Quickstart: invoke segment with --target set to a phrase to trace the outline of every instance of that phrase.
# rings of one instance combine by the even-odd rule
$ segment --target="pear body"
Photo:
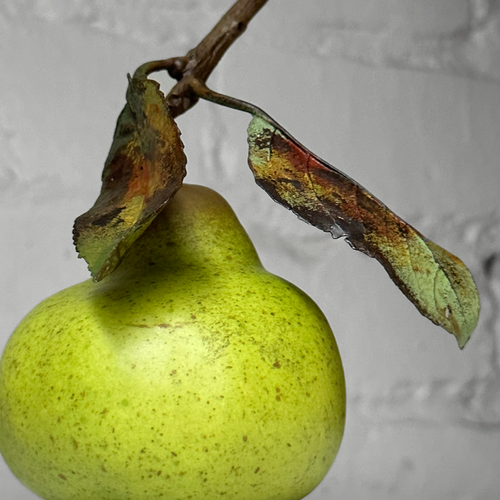
[[[133,246],[117,270],[97,284],[89,280],[62,291],[43,301],[23,319],[7,344],[0,363],[0,451],[13,472],[26,486],[46,500],[110,500],[195,499],[290,500],[303,498],[318,485],[331,466],[341,442],[345,416],[345,394],[343,369],[335,340],[326,319],[314,302],[296,287],[264,270],[253,246],[228,204],[218,195],[205,187],[184,185]]]

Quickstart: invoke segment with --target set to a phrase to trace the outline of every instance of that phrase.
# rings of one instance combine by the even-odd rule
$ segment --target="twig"
[[[191,108],[198,100],[198,96],[192,91],[190,82],[194,79],[205,83],[208,78],[226,51],[245,30],[249,22],[268,0],[238,0],[226,13],[207,36],[203,39],[197,47],[188,52],[186,56],[170,59],[163,62],[152,62],[149,70],[167,69],[170,75],[178,81],[167,96],[171,113],[174,118]]]

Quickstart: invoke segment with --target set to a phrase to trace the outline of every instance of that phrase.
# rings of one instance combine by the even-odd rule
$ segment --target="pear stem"
[[[198,101],[198,97],[191,87],[191,81],[195,79],[204,83],[208,78],[226,51],[245,30],[248,24],[260,9],[266,4],[267,0],[238,0],[224,15],[211,31],[195,48],[191,50],[183,57],[172,58],[162,61],[153,61],[146,70],[147,73],[165,68],[172,77],[179,81],[171,90],[167,97],[171,114],[175,118],[189,109]]]

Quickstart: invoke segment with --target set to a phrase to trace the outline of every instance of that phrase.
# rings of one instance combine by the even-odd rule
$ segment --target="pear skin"
[[[0,452],[18,479],[45,500],[114,500],[191,499],[294,500],[303,498],[319,484],[334,461],[343,435],[345,416],[345,381],[339,352],[328,322],[316,304],[297,287],[264,270],[253,245],[226,201],[211,189],[185,184],[128,252],[118,270],[98,283],[87,280],[53,295],[38,305],[24,318],[10,338],[0,362]]]

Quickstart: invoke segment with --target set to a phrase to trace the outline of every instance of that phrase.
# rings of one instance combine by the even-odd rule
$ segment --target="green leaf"
[[[92,208],[76,219],[74,227],[74,242],[80,257],[86,260],[94,280],[99,281],[114,270],[118,266],[126,252],[180,187],[186,172],[186,160],[178,128],[169,111],[165,96],[160,90],[158,83],[147,78],[149,63],[140,67],[129,81],[126,97],[126,104],[119,117],[110,151],[104,167],[101,192]]]
[[[257,183],[275,200],[291,210],[302,219],[337,238],[342,236],[354,248],[378,260],[384,267],[394,282],[423,315],[455,336],[460,348],[464,347],[478,321],[480,305],[478,293],[471,274],[461,260],[429,240],[400,218],[359,184],[306,149],[269,117],[248,107],[254,116],[248,128],[249,162]],[[248,110],[240,104],[239,109]]]

